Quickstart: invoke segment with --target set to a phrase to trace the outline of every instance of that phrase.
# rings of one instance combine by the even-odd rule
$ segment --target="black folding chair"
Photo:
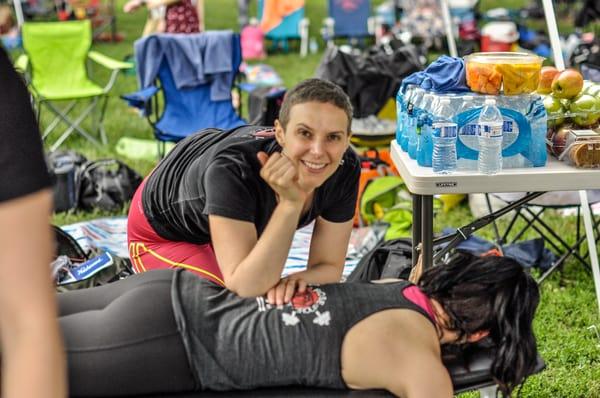
[[[582,220],[578,192],[571,192],[548,192],[515,208],[507,227],[501,232],[494,218],[492,222],[496,243],[500,245],[513,243],[522,238],[529,229],[533,229],[553,250],[557,254],[557,258],[551,266],[538,279],[539,284],[543,281],[555,270],[560,267],[572,256],[590,272],[589,251],[583,252],[583,244],[586,240],[586,236],[582,229]],[[549,210],[560,210],[569,208],[576,208],[577,221],[575,242],[570,244],[559,231],[555,231],[543,218],[543,213]],[[600,217],[594,217],[591,205],[600,202],[600,190],[588,191],[588,198],[590,205],[590,211],[592,215],[592,225],[595,232],[595,241],[597,245],[600,241]],[[505,204],[510,204],[522,198],[524,194],[486,194],[486,201],[489,212],[493,213],[494,207],[492,203],[493,198],[500,200]],[[526,224],[519,229],[517,220],[523,220]]]

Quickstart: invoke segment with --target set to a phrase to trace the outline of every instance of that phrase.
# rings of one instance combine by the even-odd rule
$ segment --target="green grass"
[[[587,327],[594,325],[600,326],[600,322],[591,275],[576,263],[571,260],[561,273],[555,272],[542,286],[542,298],[535,323],[540,352],[547,364],[547,369],[539,375],[531,378],[525,385],[522,392],[522,397],[600,397],[600,342]],[[105,124],[110,144],[104,149],[96,149],[78,137],[70,138],[64,146],[80,151],[90,158],[111,157],[121,158],[113,148],[120,136],[127,136],[152,139],[152,133],[145,120],[129,109],[118,95],[136,90],[137,83],[134,76],[122,74],[119,78],[109,100]],[[288,88],[302,79],[313,76],[322,52],[301,59],[294,48],[289,54],[271,54],[265,62],[273,66],[281,76]],[[94,45],[95,49],[119,59],[133,52],[133,41],[140,35],[145,19],[145,10],[127,16],[119,11],[117,20],[119,32],[125,34],[125,40],[120,43],[100,43]],[[206,1],[206,29],[236,29],[237,21],[236,0]],[[437,215],[435,223],[436,232],[447,226],[458,226],[466,224],[473,218],[467,206],[461,205],[450,213]],[[307,0],[307,15],[311,22],[310,31],[312,37],[319,37],[319,29],[326,12],[324,0]],[[545,218],[552,227],[568,240],[573,241],[575,236],[575,217],[562,217],[554,212]],[[65,213],[54,215],[53,222],[59,225],[118,214],[126,214],[127,207],[116,213]],[[481,10],[501,6],[519,7],[525,3],[521,0],[482,1]],[[145,176],[156,162],[122,159]],[[108,77],[104,71],[93,69],[99,81],[103,81]],[[492,230],[488,227],[481,232],[484,237],[492,238]],[[568,29],[569,21],[561,21],[561,29]],[[117,10],[121,9],[124,0],[117,0]],[[319,40],[321,52],[324,44]],[[465,397],[476,396],[466,393]],[[372,3],[380,4],[381,0]]]

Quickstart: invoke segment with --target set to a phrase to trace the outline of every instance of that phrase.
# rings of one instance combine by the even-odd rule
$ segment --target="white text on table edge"
[[[455,187],[457,186],[457,182],[453,181],[448,181],[446,182],[436,182],[435,185],[438,188],[442,188]]]

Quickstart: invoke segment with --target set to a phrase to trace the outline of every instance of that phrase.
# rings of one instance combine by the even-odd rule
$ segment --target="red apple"
[[[573,69],[566,69],[554,77],[551,87],[554,96],[558,98],[564,98],[568,99],[573,98],[579,94],[583,87],[583,76],[577,71]]]
[[[552,92],[552,84],[554,77],[560,73],[555,67],[551,66],[543,66],[540,72],[540,78],[539,83],[537,88],[537,92],[541,94],[548,94]]]
[[[566,144],[566,140],[568,133],[572,128],[572,126],[568,124],[565,124],[557,130],[552,137],[552,153],[558,157],[565,149]]]

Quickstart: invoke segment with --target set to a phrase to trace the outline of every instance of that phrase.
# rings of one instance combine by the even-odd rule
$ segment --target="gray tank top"
[[[386,309],[412,309],[431,319],[424,310],[404,297],[402,290],[412,284],[404,281],[386,284],[357,283],[310,286],[304,294],[297,294],[291,303],[279,308],[269,305],[264,297],[242,298],[227,290],[187,272],[178,272],[173,281],[172,298],[177,321],[182,334],[190,362],[198,384],[203,389],[217,390],[250,389],[267,386],[299,385],[332,388],[347,388],[342,378],[340,358],[343,339],[350,328],[367,316]]]

